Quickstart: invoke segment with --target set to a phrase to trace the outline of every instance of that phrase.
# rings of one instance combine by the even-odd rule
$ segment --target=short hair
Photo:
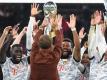
[[[39,40],[39,47],[43,49],[47,49],[51,47],[52,42],[51,38],[47,35],[42,35]]]
[[[17,47],[22,49],[22,53],[23,53],[23,49],[21,45],[19,44],[15,44],[11,46],[13,47],[10,48],[10,52],[11,54],[13,50],[16,46]]]
[[[13,49],[15,47],[21,47],[21,48],[23,47],[19,44],[15,44],[13,45],[12,45],[11,49]]]
[[[67,38],[64,38],[63,42],[65,42],[66,41],[71,43],[71,48],[75,47],[74,46],[74,45],[71,39]]]

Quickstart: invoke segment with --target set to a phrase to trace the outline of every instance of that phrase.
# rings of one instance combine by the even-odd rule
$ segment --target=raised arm
[[[8,41],[6,42],[4,44],[5,38],[6,38],[9,31],[9,30],[13,27],[9,26],[5,28],[2,35],[0,39],[0,63],[4,63],[6,59],[6,54],[7,48],[10,46],[7,44],[11,43],[9,41],[11,41],[11,38],[8,38]],[[11,36],[7,36],[9,37]]]
[[[96,45],[98,53],[98,56],[100,60],[104,57],[103,56],[107,49],[107,44],[105,40],[104,34],[102,33],[101,28],[103,28],[105,26],[97,25],[96,30]]]
[[[103,24],[101,22],[102,21],[102,14],[101,11],[95,11],[95,13],[94,13],[94,23],[95,23],[95,29],[94,30],[92,28],[90,28],[90,31],[91,33],[89,33],[89,41],[88,42],[89,42],[88,50],[90,51],[88,53],[89,53],[89,57],[90,55],[92,56],[93,55],[97,61],[100,61],[100,59],[101,59],[107,48],[107,45],[103,33],[101,32],[101,28],[105,26],[101,26]],[[93,30],[94,32],[93,32],[93,35],[91,31]],[[91,34],[91,35],[90,34]]]
[[[54,21],[54,18],[52,21],[51,19],[51,24],[56,27],[55,36],[56,34],[55,38],[54,47],[54,54],[57,60],[58,59],[59,60],[62,54],[62,45],[63,37],[63,33],[61,33],[62,25],[62,16],[61,15],[57,15]]]
[[[56,26],[55,29],[56,27],[55,31],[56,29],[55,36],[56,34],[55,43],[54,45],[57,46],[62,46],[62,40],[63,34],[61,33],[62,25],[62,16],[61,15],[57,15],[55,20],[53,20],[55,19],[51,20],[51,24],[54,26]]]
[[[40,29],[39,30],[34,37],[34,41],[32,47],[31,52],[35,53],[36,50],[39,50],[39,41],[40,37],[43,33],[43,31],[44,30]]]
[[[80,46],[79,37],[76,30],[76,15],[75,17],[73,13],[71,16],[70,14],[70,23],[67,22],[69,27],[70,27],[71,30],[73,34],[74,44],[75,48],[74,46],[74,51],[73,56],[75,60],[80,61]]]
[[[81,52],[81,60],[83,55],[83,54],[86,49],[85,45],[87,43],[84,43],[84,44],[82,43],[86,34],[87,33],[84,33],[85,28],[83,27],[82,27],[79,32],[79,40],[81,45],[83,44],[83,46],[82,45],[80,51],[81,50],[80,54]]]
[[[0,38],[0,49],[1,49],[6,37],[7,37],[7,35],[9,31],[11,28],[11,26],[9,26],[5,28],[1,37]]]
[[[93,13],[95,14],[92,14],[91,18],[91,22],[90,20],[91,24],[88,37],[88,54],[90,59],[93,59],[95,55],[94,52],[95,54],[95,50],[93,50],[95,46],[96,39],[95,39],[96,25],[98,23],[100,22],[98,22],[97,21],[97,16],[94,16],[97,14]],[[99,21],[99,18],[98,20]]]
[[[1,49],[0,50],[0,63],[3,64],[6,60],[6,58],[9,54],[8,49],[10,49],[11,42],[14,40],[12,35],[10,34],[9,34],[6,39],[6,40],[3,45]]]
[[[79,32],[79,39],[81,44],[82,39],[85,37],[86,33],[84,33],[85,28],[83,26]]]
[[[23,36],[26,32],[27,31],[27,27],[24,27],[22,31],[20,33],[16,38],[12,44],[11,46],[15,44],[20,44],[21,40]]]
[[[32,47],[33,39],[32,34],[33,36],[32,31],[33,33],[33,28],[35,25],[36,24],[37,25],[35,18],[35,16],[41,12],[41,10],[38,11],[38,9],[39,5],[33,4],[31,6],[31,14],[28,26],[28,28],[26,36],[27,37],[26,40],[26,47],[28,50],[29,51],[30,51]],[[37,27],[37,26],[36,25],[36,27]]]

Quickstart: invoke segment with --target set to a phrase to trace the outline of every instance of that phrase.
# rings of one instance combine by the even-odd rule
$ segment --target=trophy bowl
[[[43,7],[45,19],[46,17],[49,23],[47,27],[46,27],[44,31],[45,33],[43,34],[46,34],[50,36],[52,38],[56,36],[55,33],[55,26],[52,26],[50,23],[50,18],[56,18],[57,12],[57,5],[53,2],[49,2],[45,3]]]

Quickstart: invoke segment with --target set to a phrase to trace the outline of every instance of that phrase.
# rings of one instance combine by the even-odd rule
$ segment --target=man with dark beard
[[[62,44],[63,52],[61,58],[57,67],[59,74],[60,80],[76,80],[78,75],[77,73],[78,69],[77,67],[79,63],[78,63],[80,60],[80,45],[78,36],[75,25],[76,25],[76,18],[73,13],[71,16],[70,14],[70,23],[68,23],[68,25],[70,28],[73,34],[74,43],[74,47],[73,49],[73,45],[70,39],[66,38],[66,40],[65,38]]]
[[[61,59],[65,59],[69,58],[72,54],[73,43],[72,42],[69,38],[64,38],[62,45],[63,49],[63,53],[61,57]]]

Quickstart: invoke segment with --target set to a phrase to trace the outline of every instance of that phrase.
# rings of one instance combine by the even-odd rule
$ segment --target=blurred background
[[[96,10],[100,10],[104,12],[105,12],[104,4],[102,3],[57,3],[58,9],[58,13],[61,14],[64,18],[64,20],[68,21],[69,19],[69,15],[73,13],[76,15],[77,15],[77,25],[80,27],[77,27],[78,32],[79,31],[81,27],[85,27],[86,32],[88,32],[90,23],[90,15]],[[17,25],[15,24],[20,23],[19,27],[20,27],[21,30],[24,26],[27,26],[29,20],[30,14],[31,4],[29,3],[0,3],[0,31],[3,31],[4,27],[8,26],[9,25],[14,26],[12,25]],[[44,15],[43,12],[41,13],[38,15],[37,14],[37,19],[43,20]],[[39,7],[40,10],[41,8],[41,11],[43,7],[43,3],[41,3]],[[65,24],[64,26],[66,26]]]

